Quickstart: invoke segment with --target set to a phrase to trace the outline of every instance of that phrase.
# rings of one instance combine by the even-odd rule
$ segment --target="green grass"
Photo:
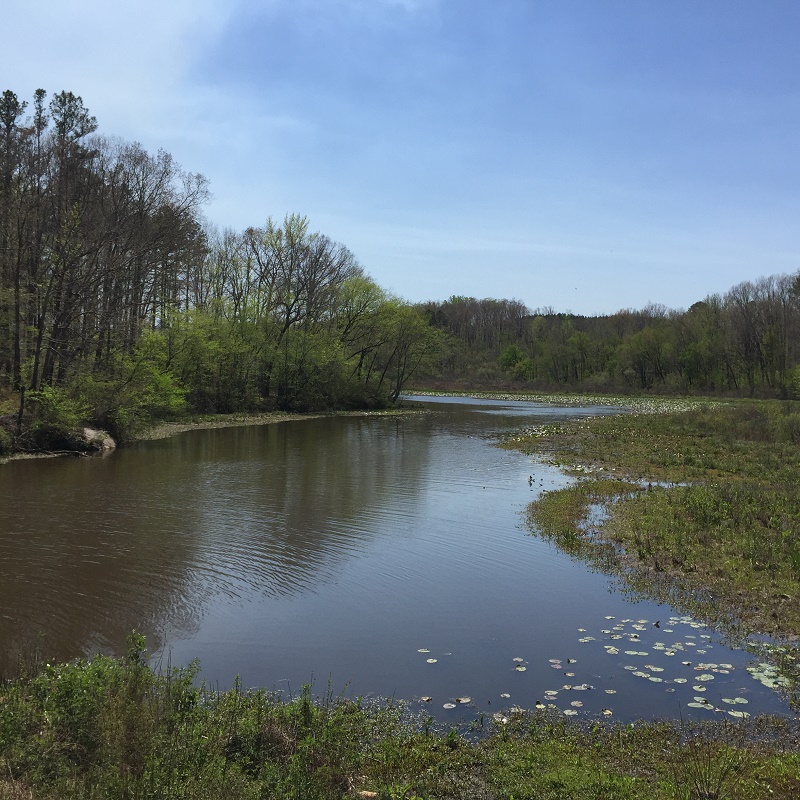
[[[775,401],[698,403],[682,410],[594,418],[526,431],[506,445],[547,456],[580,479],[574,486],[545,494],[528,509],[531,526],[569,551],[623,577],[637,591],[651,595],[739,634],[766,633],[789,642],[781,651],[783,668],[800,678],[800,653],[795,646],[800,628],[800,403]]]
[[[221,693],[196,684],[196,668],[154,672],[146,665],[140,637],[133,636],[127,658],[100,657],[70,664],[44,665],[37,673],[0,684],[0,798],[287,798],[303,800],[376,797],[385,800],[405,798],[466,798],[470,800],[579,799],[659,800],[669,798],[791,798],[799,789],[798,727],[784,720],[764,719],[744,725],[737,723],[706,724],[652,723],[638,725],[578,724],[548,711],[519,714],[505,725],[498,724],[478,740],[435,728],[430,719],[410,718],[402,708],[329,696],[313,699],[307,686],[293,701],[239,687]]]

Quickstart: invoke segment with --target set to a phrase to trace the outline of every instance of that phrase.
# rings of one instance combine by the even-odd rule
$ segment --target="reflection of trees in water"
[[[243,585],[269,595],[288,594],[334,577],[341,563],[381,532],[380,516],[395,497],[417,491],[429,449],[426,437],[414,437],[412,446],[404,446],[404,421],[396,419],[332,418],[252,428],[214,431],[208,436],[188,437],[183,446],[193,451],[186,454],[194,463],[205,464],[197,478],[203,489],[196,509],[209,567],[208,576],[220,590],[236,595]]]
[[[399,496],[418,493],[429,449],[426,436],[405,442],[403,419],[330,418],[258,427],[201,431],[121,452],[106,460],[16,462],[0,469],[0,633],[4,646],[4,673],[14,666],[19,651],[37,647],[46,657],[65,658],[97,650],[119,652],[133,627],[147,633],[150,649],[159,648],[158,632],[166,629],[181,636],[195,630],[208,599],[224,593],[234,598],[253,590],[276,595],[291,593],[331,578],[347,557],[380,533],[380,510]]]

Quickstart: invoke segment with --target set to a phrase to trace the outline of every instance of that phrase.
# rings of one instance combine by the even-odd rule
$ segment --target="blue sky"
[[[8,35],[0,52],[0,83],[28,101],[37,87],[80,94],[104,133],[169,151],[185,169],[208,176],[213,199],[204,212],[212,224],[238,230],[295,212],[309,216],[312,227],[347,245],[379,285],[412,302],[454,295],[517,298],[531,307],[595,315],[657,302],[678,309],[748,279],[800,270],[800,2],[791,0],[158,0],[124,4],[106,0],[11,0],[2,13]]]

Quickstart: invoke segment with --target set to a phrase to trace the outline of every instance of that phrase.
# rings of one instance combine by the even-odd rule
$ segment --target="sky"
[[[595,315],[659,304],[678,310],[748,279],[800,271],[800,3],[796,0],[243,0],[5,0],[2,16],[7,33],[0,51],[0,87],[30,101],[36,88],[80,94],[102,133],[170,152],[185,170],[207,176],[212,196],[203,213],[219,229],[243,230],[295,212],[308,217],[312,228],[347,246],[379,286],[410,302],[446,299],[453,295],[517,299],[531,308]]]

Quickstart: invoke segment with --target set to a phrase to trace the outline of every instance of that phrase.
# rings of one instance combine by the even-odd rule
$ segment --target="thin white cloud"
[[[5,86],[27,101],[37,87],[51,92],[67,90],[80,94],[91,111],[97,115],[102,129],[121,134],[137,127],[145,131],[154,119],[167,118],[183,105],[191,68],[203,46],[221,30],[236,5],[221,0],[142,0],[134,4],[117,4],[92,0],[65,3],[60,0],[29,0],[15,3],[3,12],[5,27],[15,33],[4,42],[0,64]]]

